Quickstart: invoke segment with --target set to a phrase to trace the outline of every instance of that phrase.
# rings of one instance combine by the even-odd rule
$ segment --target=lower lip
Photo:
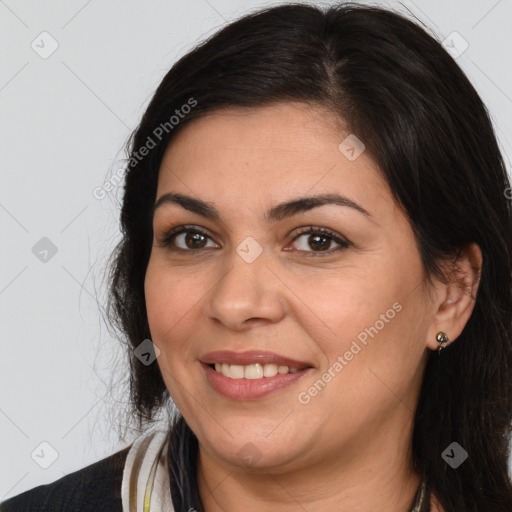
[[[209,383],[218,393],[228,398],[238,400],[252,400],[264,397],[278,390],[289,386],[295,383],[304,377],[312,368],[303,369],[294,373],[282,374],[278,374],[272,377],[265,377],[258,379],[232,379],[215,370],[207,364],[201,363]]]

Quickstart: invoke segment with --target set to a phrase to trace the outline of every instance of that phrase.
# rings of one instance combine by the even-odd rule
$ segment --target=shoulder
[[[125,462],[130,446],[112,455],[65,476],[54,482],[31,489],[0,503],[0,512],[35,512],[78,511],[82,512],[91,511],[122,511],[121,486]]]

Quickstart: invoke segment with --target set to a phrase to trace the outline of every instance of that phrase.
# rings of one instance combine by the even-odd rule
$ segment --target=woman
[[[299,4],[267,8],[230,24],[178,61],[163,79],[131,140],[121,218],[123,237],[111,266],[110,320],[120,328],[130,350],[132,399],[142,435],[129,447],[76,473],[8,500],[0,510],[163,510],[216,512],[245,510],[428,511],[512,511],[512,487],[507,471],[512,402],[512,214],[506,194],[510,184],[487,111],[470,83],[443,46],[410,20],[383,9],[343,3],[326,9]],[[178,411],[168,430],[151,427],[154,416],[168,405],[170,396]]]

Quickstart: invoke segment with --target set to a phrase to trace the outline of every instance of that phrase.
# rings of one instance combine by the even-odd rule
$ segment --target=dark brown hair
[[[141,430],[170,398],[157,364],[144,365],[132,352],[146,338],[151,339],[145,306],[144,279],[152,244],[152,207],[155,200],[159,168],[164,151],[177,132],[202,114],[227,107],[259,107],[277,102],[298,101],[325,106],[343,121],[365,143],[367,152],[376,161],[395,198],[412,225],[427,278],[434,275],[444,279],[439,263],[471,242],[477,242],[484,256],[480,284],[473,312],[459,338],[440,353],[429,352],[415,417],[412,445],[414,469],[427,477],[430,486],[446,511],[512,511],[512,488],[507,469],[512,409],[512,213],[504,191],[511,186],[486,107],[463,72],[439,42],[416,23],[390,10],[347,3],[321,8],[303,3],[274,6],[245,16],[231,23],[177,61],[159,85],[127,147],[129,154],[121,215],[122,239],[113,253],[109,276],[108,316],[126,342],[130,357],[130,387],[132,406]],[[195,479],[197,439],[180,415],[171,432],[172,495],[176,510],[202,509]],[[450,468],[440,454],[455,440],[469,453],[469,458],[456,469]],[[197,103],[174,126],[168,119],[192,99]],[[135,153],[152,139],[154,145],[143,159],[135,158]]]

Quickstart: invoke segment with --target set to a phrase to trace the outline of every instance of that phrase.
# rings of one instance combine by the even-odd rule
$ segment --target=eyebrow
[[[302,197],[290,200],[277,205],[268,210],[264,217],[267,223],[276,222],[299,213],[310,210],[317,207],[330,204],[353,208],[368,217],[372,217],[370,213],[358,204],[345,196],[337,194],[321,194],[318,195]],[[162,195],[155,203],[152,210],[152,217],[158,209],[165,204],[176,204],[187,210],[210,219],[220,220],[220,214],[213,204],[193,197],[181,194],[168,192]]]

